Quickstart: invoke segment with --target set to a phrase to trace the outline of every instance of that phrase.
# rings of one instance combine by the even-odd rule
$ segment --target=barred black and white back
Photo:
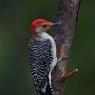
[[[48,83],[48,75],[50,71],[50,65],[52,62],[53,58],[52,54],[52,50],[51,41],[48,39],[44,39],[44,40],[40,38],[34,38],[36,39],[32,39],[29,41],[28,48],[28,53],[29,57],[28,55],[30,70],[31,70],[34,83],[36,90],[38,95],[42,95],[40,94],[41,88],[43,88],[46,83],[47,81]]]

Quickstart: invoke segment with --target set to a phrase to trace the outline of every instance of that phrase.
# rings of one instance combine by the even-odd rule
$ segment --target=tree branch
[[[61,77],[61,80],[64,81],[69,78],[74,76],[78,73],[78,69],[76,67],[76,69],[70,72],[65,74],[64,76],[64,73]]]
[[[59,0],[58,12],[57,16],[58,14],[58,21],[59,19],[62,23],[62,24],[58,29],[55,35],[54,36],[55,42],[56,40],[57,48],[57,55],[59,59],[65,58],[65,60],[62,60],[58,62],[53,72],[52,73],[52,82],[54,93],[54,95],[63,95],[62,92],[62,90],[65,84],[65,80],[72,76],[77,75],[75,74],[79,71],[76,69],[73,71],[69,73],[67,71],[67,64],[69,59],[71,46],[73,41],[76,27],[77,20],[78,16],[78,12],[80,4],[80,0]]]

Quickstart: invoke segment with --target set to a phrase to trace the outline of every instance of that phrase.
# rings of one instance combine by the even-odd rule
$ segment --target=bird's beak
[[[51,27],[58,27],[62,24],[59,23],[53,23]]]
[[[52,23],[51,22],[50,27],[59,27],[61,24],[61,22],[54,22],[56,23]]]

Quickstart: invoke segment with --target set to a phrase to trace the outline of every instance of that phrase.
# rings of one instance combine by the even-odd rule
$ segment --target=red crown
[[[36,20],[32,22],[31,26],[31,30],[32,34],[36,35],[34,34],[36,33],[35,30],[36,26],[37,27],[42,23],[47,23],[48,24],[50,22],[44,19],[39,18],[37,19]]]

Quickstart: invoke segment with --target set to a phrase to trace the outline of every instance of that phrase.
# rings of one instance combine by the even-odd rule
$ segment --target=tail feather
[[[49,81],[47,80],[46,86],[45,89],[46,88],[44,93],[42,90],[41,88],[40,95],[54,95],[52,94],[53,92],[53,91],[49,84]],[[45,88],[43,88],[43,89],[44,89]]]
[[[49,82],[46,89],[46,95],[53,95],[52,92],[53,92],[51,86],[50,88]]]

